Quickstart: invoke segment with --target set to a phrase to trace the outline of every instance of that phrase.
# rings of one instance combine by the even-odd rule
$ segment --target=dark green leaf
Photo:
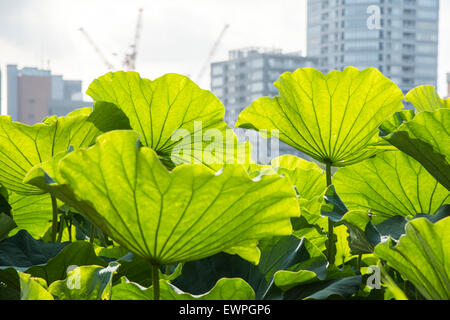
[[[36,240],[29,235],[26,231],[23,230],[18,232],[15,236],[6,239],[0,242],[0,267],[8,266],[24,268],[47,263],[48,260],[54,257],[65,247],[70,243],[46,243],[41,240]]]
[[[96,256],[93,246],[89,242],[79,241],[70,244],[60,251],[56,256],[51,259],[43,266],[34,266],[27,270],[26,272],[30,274],[34,277],[38,277],[44,279],[47,283],[49,285],[55,281],[65,279],[67,275],[68,266],[82,266],[93,265],[106,266],[105,261]]]

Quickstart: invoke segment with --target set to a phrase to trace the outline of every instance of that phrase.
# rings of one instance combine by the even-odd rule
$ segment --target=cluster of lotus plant
[[[77,299],[139,300],[144,299],[288,299],[450,299],[450,101],[439,98],[433,86],[419,86],[406,95],[390,80],[373,68],[362,70],[349,67],[325,75],[310,67],[285,73],[274,83],[279,92],[278,96],[258,98],[239,115],[236,127],[257,131],[267,139],[275,129],[279,139],[310,157],[311,162],[293,155],[283,155],[264,165],[252,160],[250,143],[238,139],[224,120],[225,108],[218,98],[182,75],[168,74],[151,81],[134,72],[109,73],[93,81],[87,92],[94,101],[93,108],[78,109],[63,117],[50,116],[32,127],[12,121],[9,116],[0,116],[0,299],[72,300]]]

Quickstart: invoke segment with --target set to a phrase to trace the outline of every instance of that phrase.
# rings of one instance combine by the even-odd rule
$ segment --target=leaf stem
[[[157,264],[153,264],[152,262],[152,274],[153,292],[153,300],[160,300],[160,295],[159,276],[159,267]]]
[[[60,221],[58,235],[57,241],[59,244],[62,240],[63,233],[64,229],[64,218],[61,214]]]
[[[53,214],[52,221],[52,232],[51,236],[52,242],[56,242],[57,231],[58,217],[58,211],[57,202],[55,196],[51,195],[52,209]]]
[[[335,259],[334,238],[334,225],[333,221],[332,221],[329,216],[328,221],[328,257],[327,257],[330,264],[330,265],[334,264]],[[327,187],[329,187],[332,185],[331,170],[331,162],[326,161],[326,177]]]
[[[72,242],[72,229],[71,231],[73,222],[72,219],[72,214],[69,210],[68,212],[67,221],[68,226],[69,242]]]
[[[92,244],[94,243],[94,233],[95,231],[94,226],[91,222],[90,229],[90,237],[89,241],[91,245]]]
[[[360,268],[361,270],[361,262],[362,256],[361,252],[358,256],[357,261],[357,266],[358,274],[361,274]]]

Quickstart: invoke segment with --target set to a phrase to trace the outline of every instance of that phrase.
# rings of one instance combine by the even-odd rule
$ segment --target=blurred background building
[[[8,115],[10,115],[13,121],[17,121],[31,125],[41,121],[46,117],[50,115],[65,115],[75,109],[92,105],[92,103],[84,102],[82,98],[82,81],[65,80],[59,75],[52,75],[50,70],[45,70],[29,67],[18,69],[17,65],[7,65],[7,97]]]
[[[226,114],[225,119],[230,125],[234,125],[240,112],[253,101],[260,97],[277,95],[278,91],[273,84],[279,77],[282,73],[306,67],[315,67],[317,60],[313,58],[302,56],[300,52],[292,53],[283,53],[281,49],[253,48],[246,48],[242,49],[229,51],[229,59],[225,61],[217,62],[211,64],[211,91],[226,105]]]
[[[266,96],[272,97],[277,95],[278,91],[273,84],[283,72],[291,72],[299,68],[310,67],[316,67],[317,59],[315,58],[302,56],[300,52],[290,53],[283,53],[281,49],[251,47],[229,51],[229,59],[225,61],[217,62],[211,64],[211,91],[224,103],[226,112],[225,120],[230,126],[234,126],[238,116],[242,110],[258,98]],[[245,130],[236,128],[235,132],[241,139],[248,138],[255,146],[259,143],[263,143],[256,133],[249,132]],[[280,154],[288,154],[303,155],[298,151],[280,141],[279,146]],[[271,139],[267,141],[266,147],[269,153],[271,152]],[[254,159],[258,159],[264,162],[265,156],[259,157],[254,153]]]
[[[372,67],[378,68],[385,75],[394,81],[405,93],[414,87],[426,84],[437,85],[438,69],[438,39],[439,17],[439,0],[308,0],[307,45],[307,52],[309,56],[316,56],[319,60],[319,69],[325,73],[335,69],[342,70],[347,66],[351,65],[361,69]]]
[[[447,98],[450,98],[450,73],[447,73]]]

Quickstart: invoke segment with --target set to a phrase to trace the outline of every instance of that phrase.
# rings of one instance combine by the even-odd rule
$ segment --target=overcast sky
[[[50,67],[54,74],[62,74],[67,79],[82,79],[84,92],[92,80],[108,71],[97,54],[78,30],[81,26],[88,32],[111,62],[121,69],[121,59],[133,41],[138,9],[143,8],[143,26],[137,61],[137,69],[143,77],[153,79],[165,73],[174,72],[196,77],[225,24],[231,24],[213,60],[226,60],[228,50],[250,46],[279,47],[286,52],[295,51],[306,52],[306,0],[35,0],[0,0],[0,65],[4,81],[6,64],[17,64],[21,67],[25,66]],[[439,60],[439,89],[441,96],[446,94],[445,72],[450,72],[450,21],[450,0],[441,0],[441,16]],[[198,83],[205,88],[209,88],[209,73]],[[5,112],[5,80],[3,84],[2,111]]]

